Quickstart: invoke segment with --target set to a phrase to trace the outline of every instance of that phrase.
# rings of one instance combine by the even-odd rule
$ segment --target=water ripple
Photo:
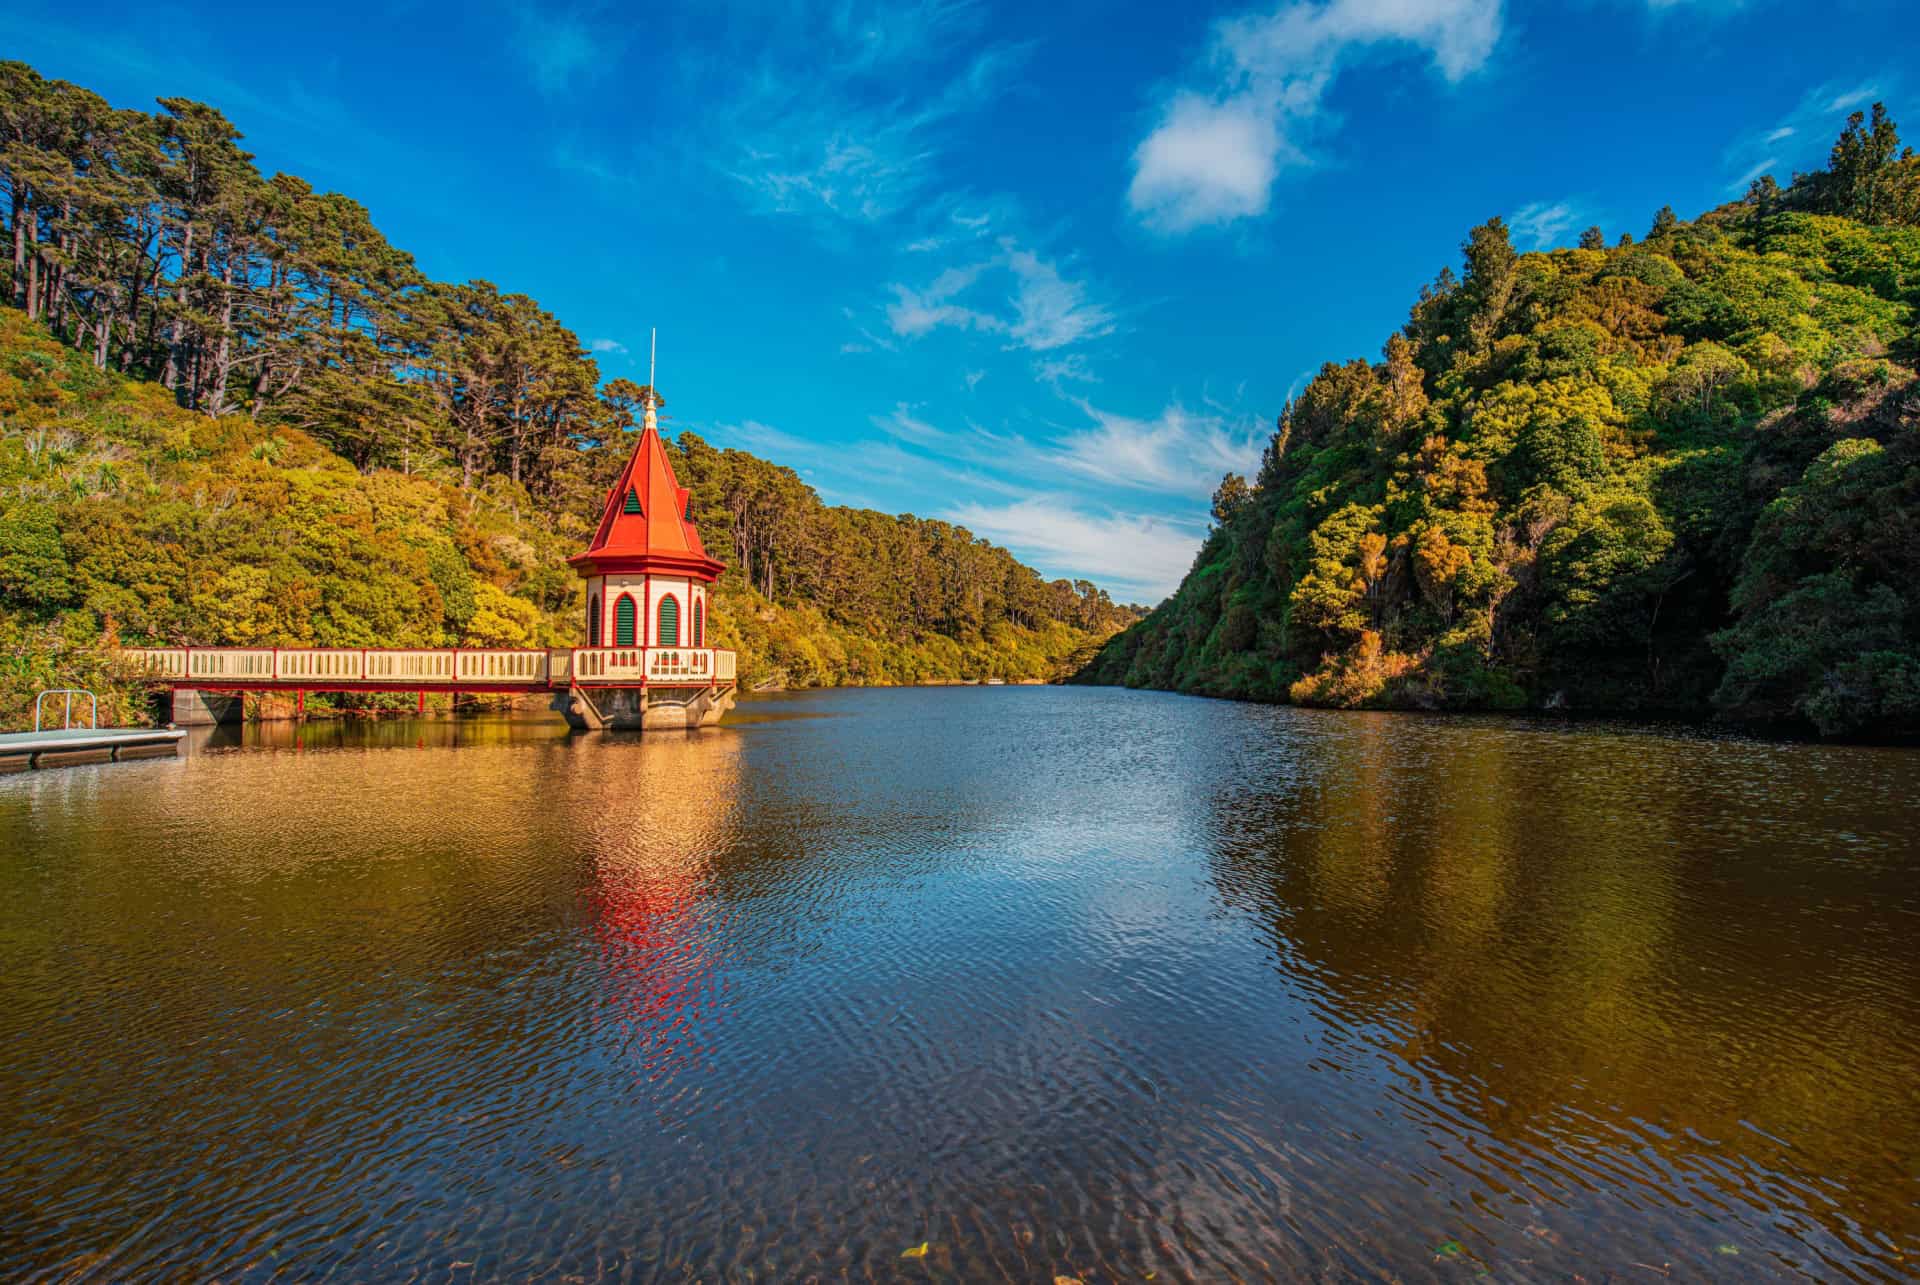
[[[743,727],[690,737],[571,737],[549,722],[264,727],[200,738],[186,757],[0,780],[0,1031],[9,1053],[0,1067],[0,1273],[10,1279],[727,1279],[1237,1280],[1897,1277],[1920,1261],[1920,859],[1912,842],[1920,756],[1900,751],[1781,745],[1661,728],[1311,713],[1106,690],[837,692],[759,703]]]

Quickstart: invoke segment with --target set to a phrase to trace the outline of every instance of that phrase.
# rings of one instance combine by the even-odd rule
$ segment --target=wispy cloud
[[[525,62],[536,86],[545,94],[559,94],[573,87],[578,81],[613,63],[623,41],[615,24],[594,22],[590,13],[580,10],[560,10],[524,4],[512,8],[514,33],[512,47]]]
[[[1154,602],[1172,592],[1191,565],[1204,534],[1196,527],[1151,516],[1120,514],[1086,508],[1071,495],[1047,493],[996,505],[971,502],[952,507],[939,516],[1009,548],[1049,576],[1072,575],[1096,579],[1119,598]]]
[[[1775,156],[1769,156],[1753,164],[1730,182],[1729,189],[1744,190],[1754,180],[1777,169],[1781,160]]]
[[[1002,336],[1006,346],[1044,353],[1111,334],[1117,322],[1112,308],[1094,298],[1088,283],[1065,276],[1058,263],[1003,237],[993,257],[946,268],[924,286],[890,285],[893,301],[886,306],[887,323],[896,336],[913,339],[945,326]]]
[[[1029,250],[1017,248],[1010,243],[1002,243],[1007,252],[1007,264],[1018,281],[1013,297],[1014,318],[1009,331],[1016,344],[1038,353],[1106,335],[1114,329],[1113,312],[1090,299],[1087,284],[1064,278],[1056,266]]]
[[[623,355],[627,354],[629,350],[625,344],[612,338],[595,338],[589,344],[590,350],[595,353],[615,353]]]
[[[960,267],[948,267],[924,287],[916,289],[897,283],[889,287],[896,299],[886,309],[888,323],[895,335],[908,338],[917,337],[943,326],[1001,332],[1008,328],[1001,319],[954,302],[955,298],[969,289],[992,264],[983,263]]]
[[[1723,157],[1729,177],[1725,189],[1733,194],[1743,192],[1753,180],[1771,172],[1784,185],[1794,171],[1812,169],[1824,163],[1832,140],[1838,136],[1848,114],[1883,96],[1880,83],[1835,84],[1828,82],[1809,89],[1792,108],[1772,124],[1749,130],[1729,144]]]
[[[750,420],[737,424],[721,424],[714,427],[714,434],[728,443],[756,453],[779,456],[784,459],[807,459],[819,454],[822,448],[821,443],[789,433],[758,421]]]
[[[1121,598],[1154,601],[1177,586],[1204,534],[1203,501],[1225,471],[1251,472],[1258,462],[1263,426],[1227,415],[1196,415],[1172,405],[1150,419],[1133,418],[1077,402],[1090,423],[1043,440],[986,429],[970,420],[960,427],[942,427],[937,409],[902,402],[868,419],[874,435],[851,441],[806,439],[758,421],[713,426],[713,440],[762,453],[794,466],[831,502],[898,508],[937,496],[930,513],[1005,545],[1046,574],[1092,577]]]
[[[939,177],[941,153],[957,120],[992,101],[1029,50],[1023,45],[977,41],[985,13],[975,0],[923,0],[919,3],[874,4],[843,0],[780,40],[775,32],[742,59],[751,70],[739,92],[712,105],[714,162],[760,209],[818,219],[827,225],[878,223],[908,211]]]
[[[1827,104],[1826,110],[1832,113],[1847,112],[1864,105],[1873,100],[1879,92],[1876,85],[1863,85],[1837,95]]]
[[[1098,378],[1091,370],[1084,355],[1079,353],[1069,353],[1035,360],[1032,364],[1033,376],[1040,382],[1051,385],[1057,390],[1061,385],[1071,382],[1099,383]]]
[[[1525,247],[1537,249],[1544,248],[1563,242],[1579,217],[1578,211],[1568,200],[1552,202],[1534,202],[1522,207],[1510,216],[1509,224],[1514,234]]]
[[[1270,12],[1251,13],[1215,24],[1206,63],[1190,84],[1173,92],[1161,105],[1158,124],[1136,148],[1127,199],[1132,212],[1147,226],[1169,234],[1264,214],[1279,170],[1308,161],[1304,141],[1312,131],[1328,91],[1344,66],[1373,50],[1404,47],[1426,56],[1447,82],[1457,82],[1486,63],[1502,32],[1502,0],[1300,0]]]
[[[1103,410],[1083,400],[1077,403],[1094,425],[1060,438],[1050,453],[1055,464],[1102,484],[1126,488],[1155,489],[1190,498],[1209,497],[1225,472],[1251,473],[1257,467],[1264,442],[1264,428],[1252,423],[1235,425],[1218,415],[1197,415],[1172,405],[1149,421]]]

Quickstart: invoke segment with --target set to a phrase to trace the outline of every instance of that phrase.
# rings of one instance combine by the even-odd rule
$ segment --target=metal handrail
[[[98,704],[94,693],[86,689],[48,689],[40,692],[36,698],[34,709],[34,732],[42,731],[42,702],[49,696],[63,696],[65,700],[62,731],[72,729],[73,697],[86,696],[91,703],[89,729],[98,730],[97,714]]]

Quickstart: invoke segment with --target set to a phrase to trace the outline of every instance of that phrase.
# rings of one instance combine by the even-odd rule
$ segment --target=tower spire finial
[[[649,378],[643,405],[643,429],[657,429],[656,404],[658,399],[654,389],[655,370],[657,353],[657,327],[650,329]]]

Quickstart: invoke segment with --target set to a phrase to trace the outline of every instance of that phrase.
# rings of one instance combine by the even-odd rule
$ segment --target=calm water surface
[[[745,705],[735,726],[692,736],[572,737],[550,722],[274,727],[203,735],[184,758],[0,778],[0,1278],[794,1280],[811,1277],[1119,1280],[1897,1278],[1920,1260],[1920,752],[1760,743],[1657,730],[1313,713],[1108,690],[1001,688],[830,693]]]

